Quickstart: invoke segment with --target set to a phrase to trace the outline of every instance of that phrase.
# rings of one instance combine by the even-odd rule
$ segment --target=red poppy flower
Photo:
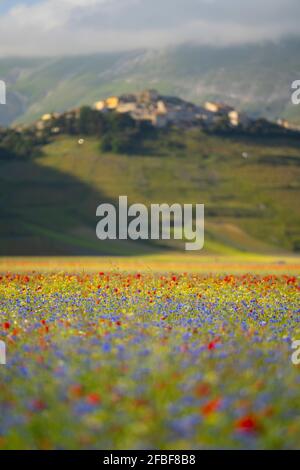
[[[93,405],[97,405],[101,403],[101,398],[99,394],[94,392],[95,393],[89,393],[91,394],[87,395],[86,400],[89,404]]]
[[[211,342],[208,343],[207,348],[209,350],[211,350],[215,349],[216,345],[220,342],[220,338],[216,338],[216,339],[211,341]]]
[[[242,417],[236,422],[236,429],[239,431],[246,433],[253,433],[259,430],[259,425],[257,419],[252,415],[247,415]]]
[[[218,410],[221,404],[221,400],[220,398],[216,398],[212,400],[211,400],[204,405],[201,410],[203,415],[207,416],[212,413]]]
[[[208,350],[212,350],[215,349],[217,342],[218,341],[211,341],[208,345],[208,347],[207,345]]]

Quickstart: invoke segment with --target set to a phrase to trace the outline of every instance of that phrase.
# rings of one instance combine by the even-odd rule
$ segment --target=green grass
[[[293,250],[297,243],[300,223],[299,206],[300,148],[295,142],[278,140],[231,139],[205,135],[200,130],[174,131],[159,136],[156,140],[146,141],[142,155],[120,155],[100,152],[98,140],[92,137],[85,138],[84,145],[78,145],[78,137],[59,137],[43,148],[43,156],[33,161],[1,163],[0,170],[1,193],[0,198],[2,217],[0,224],[1,255],[30,255],[35,254],[64,255],[91,255],[95,254],[114,255],[133,255],[155,253],[167,248],[183,249],[182,243],[171,241],[163,245],[125,242],[100,243],[96,238],[95,231],[97,220],[95,214],[97,206],[104,201],[116,202],[119,195],[127,195],[130,203],[139,202],[148,205],[152,203],[204,203],[206,212],[205,254],[272,253],[285,253]],[[242,158],[243,152],[248,152],[249,159]]]

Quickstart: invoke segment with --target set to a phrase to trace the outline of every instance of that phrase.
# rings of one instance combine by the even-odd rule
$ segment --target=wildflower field
[[[300,338],[299,295],[298,276],[283,265],[282,272],[249,274],[245,273],[228,274],[167,271],[135,271],[113,270],[93,272],[4,272],[0,277],[0,339],[7,344],[7,365],[0,368],[0,449],[123,449],[300,448],[300,367],[292,364],[291,340]]]

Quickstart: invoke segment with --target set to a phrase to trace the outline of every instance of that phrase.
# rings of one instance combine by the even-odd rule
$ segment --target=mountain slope
[[[99,139],[87,136],[83,145],[78,145],[78,137],[60,136],[44,147],[42,157],[21,162],[16,160],[0,161],[0,255],[81,255],[91,254],[130,255],[160,251],[162,247],[182,249],[182,244],[173,241],[164,243],[100,242],[96,237],[96,208],[101,202],[112,201],[116,203],[119,195],[127,195],[130,203],[204,203],[206,215],[205,230],[205,253],[229,254],[242,252],[279,253],[300,249],[299,235],[300,219],[299,209],[300,181],[300,146],[294,141],[246,138],[221,138],[204,134],[201,130],[182,131],[176,130],[165,132],[158,141],[152,141],[152,153],[136,155],[126,155],[100,152]]]
[[[111,94],[137,91],[147,88],[157,88],[161,93],[172,94],[200,103],[206,99],[219,99],[256,115],[263,115],[273,119],[277,117],[289,117],[295,122],[300,122],[300,107],[291,104],[291,83],[300,77],[300,38],[291,38],[274,43],[218,48],[206,46],[185,45],[156,51],[139,50],[131,52],[103,54],[78,57],[27,59],[0,59],[0,77],[8,82],[8,106],[0,106],[0,124],[8,125],[12,122],[30,122],[45,112],[66,110],[84,104],[90,104]]]

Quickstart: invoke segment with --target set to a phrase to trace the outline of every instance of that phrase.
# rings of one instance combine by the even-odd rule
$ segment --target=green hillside
[[[300,144],[293,140],[220,137],[205,134],[199,129],[187,130],[169,129],[145,144],[143,153],[131,155],[104,153],[100,150],[99,138],[86,137],[83,145],[78,145],[78,136],[60,136],[44,147],[42,155],[33,159],[16,159],[0,160],[0,255],[89,255],[93,254],[128,255],[154,253],[163,249],[182,249],[182,243],[171,241],[165,244],[122,242],[101,242],[96,238],[95,231],[97,220],[95,214],[96,208],[102,201],[116,201],[119,195],[128,195],[129,203],[139,202],[147,204],[158,202],[204,203],[206,208],[205,253],[233,254],[243,252],[272,253],[283,253],[300,250],[299,232],[300,222],[299,200],[300,190]]]
[[[172,94],[201,104],[206,98],[222,100],[255,116],[262,115],[269,118],[286,117],[300,124],[300,107],[291,104],[291,83],[299,78],[300,38],[292,38],[279,42],[217,48],[218,47],[186,45],[158,50],[138,50],[131,52],[101,54],[88,56],[30,59],[0,59],[0,78],[7,81],[8,95],[7,105],[0,107],[0,124],[6,125],[15,122],[30,122],[46,112],[56,111],[60,112],[84,104],[90,104],[109,95],[137,91],[147,88],[156,88],[163,94]]]

